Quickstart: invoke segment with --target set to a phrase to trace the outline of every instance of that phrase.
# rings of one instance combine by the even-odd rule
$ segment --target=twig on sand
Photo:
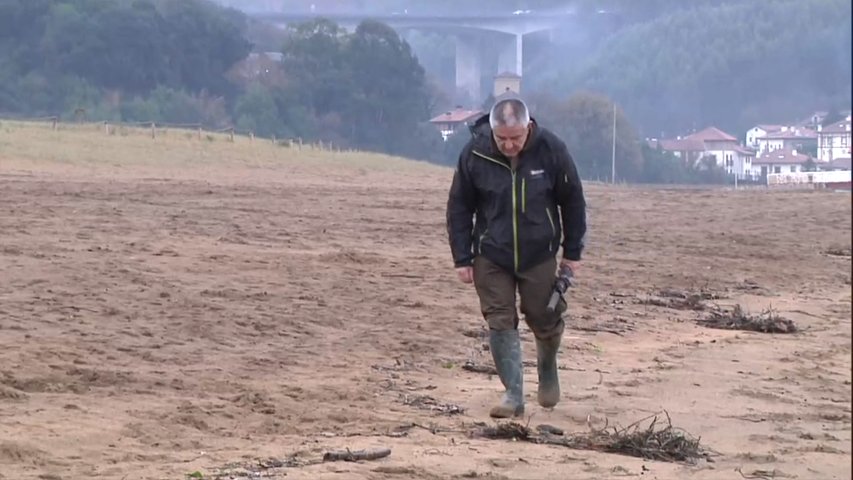
[[[356,451],[352,451],[348,449],[344,451],[338,451],[326,452],[323,457],[323,462],[338,461],[346,461],[351,462],[367,460],[374,460],[386,457],[391,454],[391,448],[379,448],[377,449],[369,449]]]
[[[739,473],[744,479],[749,479],[772,480],[776,478],[791,478],[790,475],[785,474],[782,472],[775,469],[771,471],[761,470],[755,470],[750,474],[744,474],[739,466],[734,470]]]
[[[436,411],[437,412],[448,415],[453,415],[465,413],[465,408],[458,405],[440,402],[436,399],[430,396],[424,395],[416,395],[412,396],[406,395],[402,395],[402,402],[404,405],[411,406],[424,410]]]
[[[671,309],[682,310],[690,310],[699,311],[704,310],[708,307],[703,303],[701,295],[691,295],[686,297],[669,297],[661,298],[651,297],[638,300],[638,303],[645,305],[658,306]]]
[[[573,326],[569,327],[573,330],[592,332],[601,332],[614,334],[619,336],[623,336],[623,332],[614,329],[610,329],[602,327],[590,327]]]
[[[710,460],[708,451],[700,445],[699,440],[680,430],[673,427],[668,413],[664,411],[666,423],[658,422],[658,415],[653,415],[640,420],[624,428],[604,428],[586,433],[560,435],[555,433],[554,427],[543,426],[538,434],[529,428],[516,422],[502,423],[494,427],[482,426],[469,434],[473,438],[507,439],[523,441],[540,444],[558,445],[570,448],[615,453],[642,458],[672,462],[683,462],[692,463],[701,457]],[[651,419],[650,425],[641,429],[640,424]]]
[[[470,372],[486,374],[493,375],[497,375],[497,371],[494,366],[477,364],[473,360],[468,360],[463,364],[462,369]]]

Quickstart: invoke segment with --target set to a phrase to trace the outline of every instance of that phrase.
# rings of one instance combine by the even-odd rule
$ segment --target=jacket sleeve
[[[467,145],[460,154],[457,166],[452,179],[447,206],[447,230],[451,252],[455,267],[469,266],[473,264],[473,233],[474,217],[476,206],[476,192],[468,171],[468,160],[472,146]]]
[[[560,207],[563,231],[563,258],[576,261],[580,260],[584,245],[587,228],[586,217],[586,205],[582,183],[580,179],[573,159],[564,143],[560,142],[559,147],[556,152],[557,171],[558,175],[556,189],[557,202]]]

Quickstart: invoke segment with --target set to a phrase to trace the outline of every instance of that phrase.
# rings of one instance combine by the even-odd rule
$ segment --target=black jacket
[[[586,230],[586,207],[582,185],[572,158],[564,142],[555,135],[534,122],[527,142],[520,154],[516,171],[512,171],[510,161],[500,153],[493,140],[487,114],[472,126],[473,137],[462,150],[452,182],[447,205],[447,227],[453,260],[456,267],[471,265],[475,256],[482,255],[510,272],[520,272],[556,255],[559,245],[563,247],[563,258],[580,261]]]

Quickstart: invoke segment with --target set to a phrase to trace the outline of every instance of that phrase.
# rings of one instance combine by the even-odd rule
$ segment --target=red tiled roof
[[[817,139],[817,132],[809,129],[794,129],[796,130],[778,131],[769,133],[759,138],[770,139]]]
[[[754,127],[754,128],[758,128],[768,133],[773,132],[781,131],[783,127],[782,125],[766,124],[759,124]]]
[[[734,149],[734,151],[742,155],[746,155],[753,156],[757,153],[756,152],[755,150],[737,145]]]
[[[851,170],[851,158],[847,157],[848,158],[837,158],[827,163],[823,165],[833,168],[838,168],[847,170]]]
[[[848,133],[851,131],[850,128],[851,122],[849,118],[830,125],[822,129],[821,133],[825,134]]]
[[[705,129],[687,136],[688,139],[700,140],[704,142],[709,141],[732,141],[737,142],[737,138],[714,127],[707,127]]]
[[[754,160],[752,164],[765,165],[773,164],[786,165],[791,165],[804,163],[809,160],[809,156],[798,152],[795,154],[793,149],[785,149],[783,150],[776,150],[764,153]]]
[[[663,151],[705,151],[704,142],[687,138],[682,138],[680,139],[664,139],[657,141]]]
[[[485,112],[478,110],[470,110],[458,108],[454,110],[449,111],[435,117],[430,120],[431,123],[460,123],[468,121],[480,116]]]

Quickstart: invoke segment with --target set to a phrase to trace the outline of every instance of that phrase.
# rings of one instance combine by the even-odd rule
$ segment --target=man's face
[[[518,155],[524,146],[528,137],[529,131],[529,125],[526,127],[518,125],[512,126],[498,126],[494,128],[493,135],[498,148],[501,153],[507,157],[514,157]]]

